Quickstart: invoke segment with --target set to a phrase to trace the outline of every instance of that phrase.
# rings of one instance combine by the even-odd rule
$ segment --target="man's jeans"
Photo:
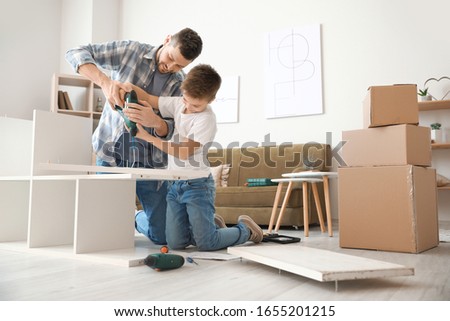
[[[136,183],[136,194],[144,210],[138,211],[135,215],[135,227],[137,231],[143,234],[156,244],[161,245],[166,244],[165,230],[166,226],[166,211],[167,205],[166,201],[167,187],[167,182],[148,180],[138,180]],[[97,165],[102,166],[109,166],[109,164],[100,160],[97,160]],[[113,194],[111,197],[115,197]]]
[[[214,208],[215,195],[215,186],[213,178],[210,174],[209,177],[187,180],[182,180],[169,182],[167,198],[167,221],[166,232],[167,242],[170,248],[175,249],[183,249],[190,245],[197,246],[199,251],[217,250],[246,242],[250,236],[250,232],[244,224],[240,223],[233,227],[218,229],[214,223],[215,207]]]

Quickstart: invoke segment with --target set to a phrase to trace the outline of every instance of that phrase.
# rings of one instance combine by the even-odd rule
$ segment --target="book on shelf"
[[[67,109],[66,105],[63,91],[59,90],[58,93],[58,109],[64,110]]]
[[[66,109],[71,110],[73,110],[73,107],[68,94],[65,90],[63,93],[64,97],[64,100],[66,105]]]

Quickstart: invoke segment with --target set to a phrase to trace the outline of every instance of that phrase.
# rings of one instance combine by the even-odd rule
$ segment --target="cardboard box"
[[[393,85],[391,86],[373,86],[369,88],[366,96],[363,102],[363,118],[364,128],[367,128],[400,124],[419,124],[419,117],[417,93],[417,85]]]
[[[397,125],[348,131],[342,131],[342,140],[345,142],[341,151],[342,157],[347,166],[368,166],[401,165],[408,165],[431,166],[431,154],[432,156],[431,143],[430,128],[426,127],[411,125]]]
[[[437,206],[436,177],[435,169],[408,165],[403,166],[355,167],[338,168],[339,176],[339,228],[340,246],[344,248],[353,248],[415,253],[419,253],[437,246],[439,242],[439,236]]]

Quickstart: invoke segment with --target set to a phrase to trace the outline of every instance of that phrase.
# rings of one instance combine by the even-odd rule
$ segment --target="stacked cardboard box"
[[[370,86],[363,104],[364,128],[360,130],[344,131],[341,138],[345,143],[342,149],[342,156],[347,166],[339,168],[339,231],[341,247],[416,253],[435,247],[439,244],[437,209],[436,174],[435,169],[431,168],[431,141],[429,128],[418,126],[417,85]]]

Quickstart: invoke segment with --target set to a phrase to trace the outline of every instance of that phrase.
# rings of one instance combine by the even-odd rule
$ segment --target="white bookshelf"
[[[92,131],[94,131],[97,125],[102,113],[96,110],[97,100],[100,96],[103,105],[105,101],[105,97],[102,92],[101,88],[88,79],[80,75],[58,74],[54,74],[52,79],[51,94],[51,111],[53,112],[76,116],[86,117],[92,119]],[[59,90],[67,93],[72,105],[72,109],[60,108],[58,94]]]

